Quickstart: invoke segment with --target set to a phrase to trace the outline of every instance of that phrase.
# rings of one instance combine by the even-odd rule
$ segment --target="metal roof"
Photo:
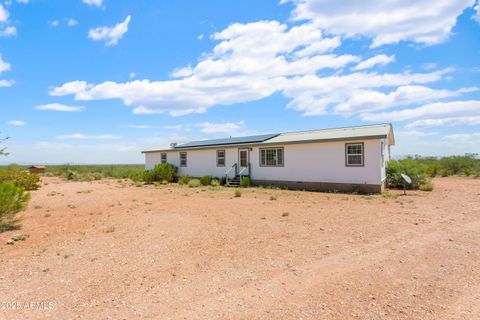
[[[180,149],[202,149],[216,146],[243,145],[258,145],[289,144],[315,142],[322,142],[344,140],[356,140],[382,138],[388,138],[389,145],[395,145],[392,124],[377,124],[371,125],[327,129],[293,132],[289,132],[277,134],[270,134],[242,137],[233,137],[222,139],[195,141],[178,145],[174,148],[170,149],[143,151],[143,153],[154,152],[163,152],[174,151]]]
[[[196,141],[186,143],[176,146],[176,149],[186,148],[199,147],[209,146],[222,145],[236,144],[255,143],[263,142],[276,136],[279,134],[264,134],[266,135],[261,135],[241,137],[234,137],[219,139],[210,140]]]
[[[377,125],[371,125],[351,127],[328,129],[315,130],[295,132],[283,133],[265,142],[269,144],[284,143],[301,142],[329,140],[342,140],[359,138],[388,137],[392,134],[390,144],[394,144],[392,128],[390,124],[381,124]]]

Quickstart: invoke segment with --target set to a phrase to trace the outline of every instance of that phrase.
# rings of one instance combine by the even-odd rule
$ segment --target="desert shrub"
[[[208,176],[203,176],[200,180],[201,184],[205,186],[211,185],[210,184],[212,180],[212,176],[210,176],[206,175]]]
[[[187,185],[192,178],[190,176],[186,175],[181,175],[178,180],[179,183],[185,185]]]
[[[440,175],[443,177],[447,177],[453,175],[453,173],[449,170],[445,169],[443,169],[440,171]]]
[[[425,191],[432,191],[433,189],[433,184],[429,182],[428,182],[421,184],[419,187],[420,190]]]
[[[467,154],[463,156],[453,156],[443,157],[440,161],[440,165],[445,169],[451,172],[455,175],[462,173],[465,173],[466,170],[472,170],[479,165],[479,160],[477,159],[475,154]]]
[[[412,180],[411,188],[417,189],[423,183],[427,182],[427,166],[413,159],[405,159],[403,160],[389,160],[387,168],[387,178],[388,186],[392,188],[403,188],[404,184],[403,178],[401,176],[402,173],[408,175]]]
[[[192,188],[198,187],[202,185],[200,180],[198,179],[191,179],[190,181],[189,179],[188,186]]]
[[[245,188],[250,186],[250,178],[248,177],[242,177],[240,183],[241,187],[244,187]]]
[[[145,165],[54,165],[52,166],[47,166],[45,175],[50,176],[57,176],[66,177],[68,171],[75,171],[78,175],[74,178],[78,180],[83,180],[83,175],[88,174],[100,174],[104,177],[109,177],[119,179],[131,178],[136,177],[137,180],[139,176],[142,176],[145,169]]]
[[[156,182],[160,182],[165,180],[169,182],[173,181],[174,178],[178,168],[171,164],[167,163],[156,164],[155,166],[152,170],[146,171],[145,171],[143,176],[143,180],[148,183]]]
[[[225,176],[224,176],[220,178],[219,181],[220,185],[223,186],[225,185],[227,180]]]
[[[40,177],[37,175],[28,173],[15,168],[4,170],[0,170],[0,183],[5,182],[12,182],[15,186],[20,187],[26,190],[36,190],[40,188]]]
[[[21,220],[15,217],[17,213],[24,210],[28,204],[30,197],[30,193],[26,192],[24,188],[18,187],[12,182],[2,182],[0,185],[0,232],[11,230],[18,228],[18,222]]]
[[[241,197],[242,195],[242,190],[240,189],[235,189],[234,194],[235,197]]]
[[[212,179],[210,185],[214,187],[218,187],[220,184],[219,180],[217,179]]]

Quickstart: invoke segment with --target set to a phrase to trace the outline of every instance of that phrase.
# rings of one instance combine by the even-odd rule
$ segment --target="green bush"
[[[429,182],[428,182],[421,184],[419,187],[420,190],[425,191],[433,191],[433,184]]]
[[[219,181],[220,185],[223,186],[225,185],[227,180],[225,176],[224,176],[220,178]]]
[[[220,186],[220,183],[218,179],[212,179],[210,185],[214,187],[216,187]]]
[[[206,186],[210,185],[212,180],[212,176],[203,176],[200,180],[201,184],[205,186]]]
[[[157,164],[152,170],[144,172],[143,179],[146,183],[159,182],[166,181],[171,182],[174,180],[177,169],[178,168],[173,165],[168,163],[160,163],[162,164]]]
[[[193,188],[201,186],[201,181],[198,179],[191,179],[190,181],[189,179],[188,186],[192,188]]]
[[[0,184],[0,232],[11,230],[18,228],[18,222],[21,220],[15,217],[17,213],[24,210],[28,204],[30,198],[30,194],[23,189],[25,188],[18,187],[12,182],[4,182]]]
[[[178,180],[179,184],[187,185],[192,178],[190,176],[186,175],[181,175],[183,176],[180,176]]]
[[[412,180],[411,188],[417,189],[423,183],[427,182],[427,166],[424,164],[408,158],[403,160],[389,160],[387,168],[387,178],[388,186],[392,188],[403,188],[404,184],[404,181],[401,174],[405,174],[409,176]]]
[[[242,190],[240,189],[235,189],[234,196],[237,197],[241,197],[242,195]]]
[[[250,187],[250,178],[248,177],[242,177],[240,183],[241,187],[246,188],[246,187]]]
[[[145,169],[145,165],[55,165],[51,166],[47,166],[45,176],[59,176],[68,178],[68,172],[71,171],[76,173],[70,180],[78,181],[86,179],[91,179],[95,180],[95,176],[86,176],[89,174],[99,174],[103,177],[109,177],[119,179],[131,178],[133,180],[143,176]]]
[[[12,168],[7,170],[0,170],[0,183],[5,182],[12,182],[15,186],[20,187],[28,191],[32,190],[36,190],[40,188],[40,178],[38,175],[25,172],[15,168]]]
[[[474,154],[467,154],[463,156],[453,156],[443,157],[440,161],[440,165],[447,170],[451,172],[455,175],[462,173],[465,173],[466,170],[472,170],[479,165],[479,161]]]

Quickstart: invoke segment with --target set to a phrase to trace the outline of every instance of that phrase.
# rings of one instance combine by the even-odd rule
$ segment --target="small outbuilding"
[[[377,124],[373,125],[260,135],[256,136],[197,141],[181,144],[172,143],[171,148],[145,151],[146,169],[150,170],[158,163],[171,163],[179,168],[177,175],[226,177],[227,181],[238,182],[242,176],[250,177],[252,184],[282,186],[290,188],[313,190],[330,190],[349,191],[362,190],[366,192],[380,192],[385,188],[386,172],[386,165],[390,157],[390,147],[395,143],[392,124]]]
[[[41,174],[45,173],[46,167],[44,166],[40,166],[32,165],[34,166],[30,166],[28,169],[31,174]]]

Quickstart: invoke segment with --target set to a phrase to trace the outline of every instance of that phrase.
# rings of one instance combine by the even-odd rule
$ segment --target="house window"
[[[224,167],[225,165],[225,150],[217,150],[217,156],[216,160],[217,164],[217,167]]]
[[[167,163],[167,153],[161,153],[161,163]]]
[[[283,166],[284,164],[284,149],[282,148],[263,148],[261,149],[260,150],[260,166],[269,167],[274,167]]]
[[[180,166],[182,167],[186,167],[187,165],[187,153],[185,152],[180,152]]]
[[[364,144],[362,143],[348,143],[345,145],[346,159],[346,166],[364,166]]]

